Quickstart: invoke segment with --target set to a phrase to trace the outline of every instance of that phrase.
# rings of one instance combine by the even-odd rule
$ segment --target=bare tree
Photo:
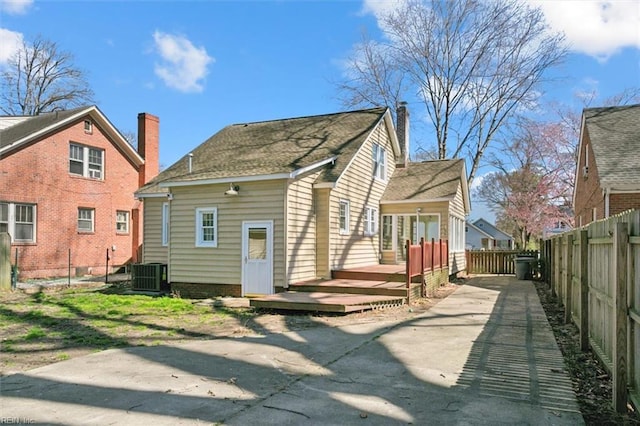
[[[87,81],[85,73],[73,64],[73,54],[60,50],[55,42],[38,37],[30,44],[26,40],[8,62],[6,67],[0,72],[0,82],[2,91],[0,97],[0,110],[4,113],[10,115],[37,115],[44,112],[50,112],[93,103],[93,93]]]
[[[560,62],[566,54],[562,35],[550,32],[540,9],[530,7],[518,0],[496,0],[492,1],[464,0],[431,1],[409,0],[381,19],[381,26],[386,43],[366,41],[356,47],[350,61],[351,66],[349,80],[338,86],[343,103],[354,105],[389,104],[403,97],[423,104],[434,131],[438,150],[438,158],[466,157],[470,171],[468,182],[472,182],[487,148],[503,124],[519,109],[523,109],[536,100],[538,85],[544,81],[546,71]]]

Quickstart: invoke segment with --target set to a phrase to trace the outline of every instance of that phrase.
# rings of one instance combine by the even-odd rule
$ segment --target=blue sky
[[[0,0],[0,68],[13,51],[13,46],[23,38],[28,40],[39,34],[58,43],[61,48],[74,54],[77,65],[87,71],[99,107],[122,132],[135,131],[137,113],[147,112],[160,116],[160,163],[167,167],[228,124],[343,111],[333,83],[342,77],[344,60],[359,41],[363,30],[374,36],[380,33],[376,16],[399,0],[324,1],[60,1]],[[577,0],[544,1],[528,0],[541,6],[553,29],[565,32],[571,53],[564,65],[553,72],[563,79],[545,87],[544,97],[577,104],[575,94],[594,91],[603,99],[629,87],[640,87],[640,0],[587,1]],[[470,218],[493,216],[476,202]],[[412,131],[417,140],[427,140],[417,125]]]

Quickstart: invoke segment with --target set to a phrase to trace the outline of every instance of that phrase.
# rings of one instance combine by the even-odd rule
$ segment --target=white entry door
[[[274,294],[273,281],[273,221],[245,221],[242,225],[242,296]]]

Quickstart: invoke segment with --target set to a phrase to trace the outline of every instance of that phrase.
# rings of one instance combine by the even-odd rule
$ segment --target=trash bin
[[[532,275],[532,263],[535,259],[532,257],[517,257],[514,259],[515,265],[515,275],[518,280],[523,280],[530,279]]]

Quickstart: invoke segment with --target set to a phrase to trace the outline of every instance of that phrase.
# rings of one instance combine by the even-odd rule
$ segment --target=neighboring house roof
[[[602,187],[614,187],[621,189],[626,186],[631,186],[635,189],[640,189],[640,164],[637,158],[640,147],[640,104],[636,105],[599,108],[588,108],[583,111],[584,121],[583,127],[588,133]]]
[[[363,110],[260,122],[234,124],[224,128],[161,173],[136,193],[142,196],[165,192],[167,187],[224,182],[238,182],[263,178],[292,178],[302,173],[330,163],[318,179],[317,183],[335,182],[347,167],[366,139],[382,120],[386,121],[396,156],[399,155],[399,148],[390,113],[386,107]],[[189,172],[189,155],[192,165]]]
[[[512,236],[505,232],[501,230],[494,225],[484,219],[481,218],[473,222],[474,225],[483,230],[497,240],[513,240]]]
[[[85,106],[69,110],[46,113],[16,120],[16,123],[0,130],[0,158],[20,147],[59,130],[85,116],[89,116],[114,142],[136,166],[144,164],[144,160],[96,106]]]
[[[397,167],[394,172],[382,197],[381,203],[391,203],[400,201],[407,202],[450,200],[454,198],[460,184],[462,184],[463,195],[466,213],[470,211],[470,206],[465,164],[463,159],[453,159],[451,160],[438,160],[410,163],[405,168]]]
[[[478,227],[471,222],[469,222],[467,221],[465,225],[474,230],[480,234],[486,236],[487,238],[494,239],[493,235],[490,234],[484,230]]]

